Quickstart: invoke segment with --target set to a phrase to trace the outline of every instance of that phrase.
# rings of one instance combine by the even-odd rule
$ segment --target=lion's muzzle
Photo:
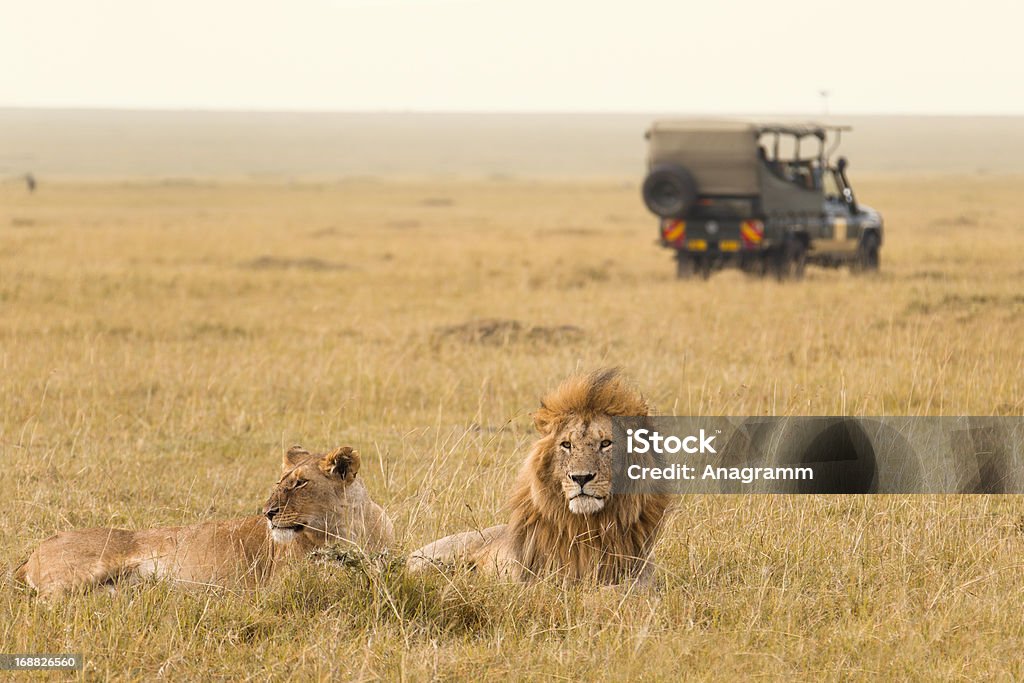
[[[604,487],[596,487],[591,483],[596,479],[596,474],[592,472],[571,472],[567,474],[567,479],[573,483],[564,487],[570,511],[575,514],[592,514],[602,509],[605,503],[606,492],[594,489]]]

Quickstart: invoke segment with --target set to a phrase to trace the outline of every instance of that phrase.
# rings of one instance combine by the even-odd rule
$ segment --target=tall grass
[[[885,212],[889,233],[878,278],[812,268],[802,284],[779,284],[722,272],[707,282],[678,283],[633,187],[613,182],[360,181],[294,184],[52,184],[30,197],[14,186],[0,186],[0,494],[0,567],[13,567],[43,538],[68,527],[169,525],[254,513],[276,477],[281,450],[294,442],[320,449],[348,443],[362,450],[366,483],[395,518],[400,543],[390,561],[301,563],[255,594],[180,590],[159,583],[43,604],[5,577],[0,597],[0,652],[83,652],[89,678],[385,679],[716,679],[763,675],[801,678],[1021,678],[1024,510],[1018,497],[694,497],[681,499],[658,549],[660,591],[653,594],[485,581],[470,575],[408,577],[400,553],[445,533],[498,522],[506,488],[534,436],[529,416],[540,394],[574,369],[621,364],[663,414],[1021,414],[1023,407],[1024,218],[1018,177],[875,177],[857,185],[861,198]],[[445,332],[482,319],[516,321],[495,337]]]

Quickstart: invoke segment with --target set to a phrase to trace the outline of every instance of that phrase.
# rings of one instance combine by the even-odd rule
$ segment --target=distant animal
[[[612,416],[647,417],[649,410],[646,400],[623,379],[616,368],[568,377],[557,389],[545,396],[533,418],[540,436],[531,449],[511,491],[508,523],[480,530],[462,532],[437,540],[411,553],[407,565],[411,572],[462,565],[484,572],[524,581],[553,574],[567,581],[594,581],[603,585],[631,582],[649,583],[653,577],[652,551],[671,499],[666,494],[642,493],[615,495],[612,462],[613,439]]]
[[[329,543],[344,542],[368,551],[381,550],[393,541],[393,524],[384,510],[372,500],[361,478],[357,479],[361,458],[351,447],[341,447],[327,453],[315,455],[296,445],[284,454],[282,476],[274,487],[261,515],[185,526],[133,531],[107,528],[63,532],[43,542],[16,571],[14,576],[46,596],[151,577],[166,578],[189,584],[251,587],[267,579],[282,561],[302,556]]]
[[[36,190],[37,185],[37,181],[32,173],[26,173],[25,178],[26,186],[29,192],[32,193]]]

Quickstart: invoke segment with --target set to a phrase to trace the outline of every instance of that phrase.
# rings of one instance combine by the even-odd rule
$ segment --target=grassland
[[[366,483],[395,519],[402,548],[499,518],[504,491],[533,437],[529,417],[540,393],[577,368],[620,364],[665,414],[1021,414],[1024,409],[1024,205],[1024,177],[874,176],[856,179],[862,199],[885,212],[889,233],[878,278],[812,268],[802,284],[780,284],[723,272],[707,282],[677,283],[669,254],[654,246],[654,228],[630,183],[411,180],[280,183],[177,182],[44,184],[35,196],[12,184],[0,186],[0,495],[0,569],[15,566],[39,540],[69,527],[170,525],[254,513],[275,479],[281,450],[296,441],[314,449],[349,443],[363,451]],[[468,576],[418,580],[391,565],[352,568],[307,562],[257,594],[186,592],[158,584],[44,605],[4,576],[0,596],[0,652],[82,652],[88,678],[247,679],[600,679],[615,680],[783,678],[1021,679],[1024,675],[1024,506],[1019,497],[718,497],[684,498],[659,547],[660,594],[495,584]]]

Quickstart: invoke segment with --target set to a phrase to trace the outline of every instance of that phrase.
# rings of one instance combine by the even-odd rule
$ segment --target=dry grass
[[[532,438],[528,415],[541,393],[575,368],[622,364],[664,414],[1022,414],[1024,403],[1021,340],[1024,336],[1024,177],[858,178],[861,197],[887,216],[889,234],[879,278],[813,269],[805,283],[784,285],[725,272],[706,282],[676,283],[669,254],[652,245],[656,232],[632,185],[620,183],[357,181],[329,184],[46,184],[35,197],[10,184],[0,190],[0,452],[6,474],[0,487],[0,566],[10,567],[53,531],[76,526],[174,524],[253,513],[274,479],[281,449],[296,441],[318,449],[347,443],[362,449],[368,486],[394,515],[403,549],[442,533],[498,520],[503,492]],[[1023,677],[1024,507],[1018,497],[718,497],[684,498],[659,548],[663,590],[656,596],[498,584],[469,578],[413,580],[395,562],[355,566],[307,563],[255,595],[181,592],[160,584],[44,605],[5,578],[0,597],[0,652],[83,652],[89,676],[123,678],[402,678],[731,679],[737,677],[966,679]]]

